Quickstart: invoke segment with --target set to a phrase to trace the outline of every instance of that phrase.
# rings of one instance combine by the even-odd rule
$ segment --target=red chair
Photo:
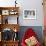
[[[25,42],[25,39],[29,39],[28,38],[33,36],[36,37],[37,40],[37,35],[36,34],[32,28],[28,28],[24,35],[24,37],[22,39],[21,45],[23,46],[27,46]],[[37,44],[34,46],[41,46],[41,45],[38,41]]]

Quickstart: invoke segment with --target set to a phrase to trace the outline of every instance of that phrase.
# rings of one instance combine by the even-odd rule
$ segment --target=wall
[[[0,0],[0,6],[3,7],[7,7],[14,6],[15,3],[13,2],[16,0]]]
[[[20,7],[20,13],[19,24],[22,26],[43,26],[43,11],[42,0],[20,0],[22,1],[18,0],[17,1],[17,2]],[[36,9],[36,14],[37,16],[35,20],[24,20],[23,17],[23,10],[25,9]],[[6,0],[0,0],[0,6],[4,7],[5,6],[15,6],[15,5],[14,1],[16,0],[8,0],[10,1]]]
[[[42,0],[28,0],[30,1],[26,0],[22,1],[24,0],[19,1],[19,0],[17,1],[20,2],[22,8],[20,8],[22,13],[20,15],[20,20],[21,26],[43,26],[43,11]],[[36,9],[36,13],[37,17],[36,20],[24,20],[22,16],[23,16],[23,10],[26,9]]]

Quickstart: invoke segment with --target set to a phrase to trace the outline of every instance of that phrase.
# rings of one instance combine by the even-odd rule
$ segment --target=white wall
[[[15,5],[14,1],[16,0],[0,0],[0,6],[2,7],[6,6],[4,7],[14,6]]]
[[[20,7],[20,11],[19,24],[22,26],[43,26],[43,11],[42,0],[17,0],[18,4]],[[32,19],[28,20],[24,20],[23,17],[23,10],[26,9],[36,9],[36,13],[37,17],[36,20],[30,20]],[[0,6],[14,6],[15,5],[14,1],[16,0],[8,0],[10,1],[6,0],[0,0]]]
[[[37,16],[36,20],[24,20],[22,16],[23,16],[23,12],[21,13],[20,18],[20,22],[21,24],[19,25],[26,26],[43,26],[43,11],[42,0],[23,0],[25,1],[21,0],[21,1],[18,0],[18,1],[21,5],[22,9],[21,7],[21,11],[25,10],[23,9],[36,9],[36,14]]]

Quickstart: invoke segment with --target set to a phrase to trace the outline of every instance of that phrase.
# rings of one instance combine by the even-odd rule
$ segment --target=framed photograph
[[[23,14],[23,19],[36,19],[36,9],[24,9]]]
[[[9,13],[11,15],[16,15],[18,12],[15,10],[10,10]]]
[[[2,10],[2,15],[9,15],[9,10]]]

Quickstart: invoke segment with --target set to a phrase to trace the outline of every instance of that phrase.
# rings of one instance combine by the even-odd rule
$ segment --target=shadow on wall
[[[43,35],[42,31],[43,33],[42,26],[21,26],[20,28],[19,37],[20,41],[21,41],[25,32],[28,28],[32,28],[34,31],[35,32],[36,32],[38,38],[41,43],[43,42]]]

